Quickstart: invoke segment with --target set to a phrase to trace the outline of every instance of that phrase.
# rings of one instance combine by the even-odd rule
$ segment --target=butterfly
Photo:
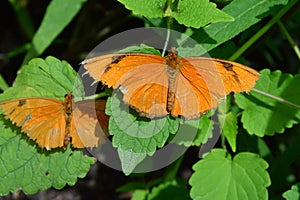
[[[142,53],[121,53],[104,55],[85,60],[81,63],[87,71],[86,71],[96,82],[100,81],[107,86],[120,90],[123,94],[123,101],[139,112],[140,115],[150,118],[162,117],[170,114],[174,117],[182,116],[187,120],[199,118],[204,113],[217,106],[219,102],[223,99],[230,93],[247,92],[252,88],[259,77],[259,73],[253,69],[238,63],[226,60],[211,58],[192,56],[179,59],[177,50],[173,47],[166,58],[158,55]]]
[[[6,118],[11,120],[15,124],[21,128],[21,131],[27,134],[29,138],[37,142],[39,146],[48,150],[58,147],[63,147],[65,148],[71,141],[73,148],[94,147],[98,146],[104,142],[104,133],[98,122],[104,122],[102,123],[105,127],[108,119],[104,115],[105,104],[105,100],[87,100],[76,102],[74,102],[73,94],[69,93],[65,95],[64,101],[53,98],[29,97],[31,98],[19,98],[0,102],[0,106]]]

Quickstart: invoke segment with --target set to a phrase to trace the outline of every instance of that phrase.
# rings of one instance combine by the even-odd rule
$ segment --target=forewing
[[[151,118],[160,117],[164,116],[168,114],[166,107],[167,105],[168,83],[168,79],[167,68],[166,64],[162,63],[153,63],[144,61],[147,64],[142,64],[131,70],[124,75],[119,81],[120,86],[119,88],[124,95],[122,100],[138,111],[140,115],[145,116]]]
[[[44,147],[49,150],[49,149],[57,147],[62,147],[63,145],[65,134],[65,128],[66,124],[63,109],[62,102],[58,100],[49,98],[19,98],[17,99],[1,102],[0,106],[6,118],[9,119],[18,126],[20,126],[22,131],[28,135],[30,139],[32,139],[36,141],[40,147]]]
[[[103,125],[108,124],[108,118],[105,114],[105,101],[101,100],[86,100],[84,101],[76,102],[75,107],[73,113],[73,118],[71,124],[71,129],[70,136],[72,139],[72,143],[73,147],[77,148],[90,147],[97,147],[105,142],[105,132],[107,129],[107,127],[104,129],[101,128],[100,123],[103,123]]]
[[[100,81],[109,87],[115,88],[119,86],[119,80],[133,69],[139,66],[146,64],[152,64],[156,63],[160,64],[164,63],[164,58],[160,56],[151,54],[137,53],[126,53],[122,54],[111,54],[97,57],[83,61],[82,63],[87,71],[90,75],[96,81]],[[151,73],[155,73],[154,71]]]

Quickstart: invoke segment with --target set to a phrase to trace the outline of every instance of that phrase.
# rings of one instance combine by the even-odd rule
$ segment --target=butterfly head
[[[169,51],[167,59],[166,58],[167,65],[171,67],[171,68],[178,69],[180,66],[180,59],[178,57],[178,53],[175,48],[172,48],[171,51]]]

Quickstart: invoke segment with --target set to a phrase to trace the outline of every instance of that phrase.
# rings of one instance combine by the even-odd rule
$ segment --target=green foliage
[[[140,14],[150,18],[160,18],[164,16],[164,7],[167,1],[168,0],[155,0],[151,1],[145,0],[137,0],[139,1],[131,0],[117,0],[124,4],[126,8],[133,11],[133,13],[138,14]]]
[[[295,185],[293,185],[291,189],[283,193],[282,196],[283,197],[287,200],[298,200],[300,197],[299,188],[300,184],[299,183]]]
[[[173,200],[186,200],[190,199],[189,196],[187,188],[183,185],[179,184],[175,181],[170,181],[172,182],[166,182],[161,184],[156,187],[153,188],[149,194],[147,199],[149,200],[153,200],[168,199],[171,195]]]
[[[44,51],[70,22],[76,15],[80,10],[83,4],[87,0],[66,0],[62,1],[58,0],[53,0],[49,5],[45,14],[42,22],[39,28],[36,32],[33,38],[32,42],[32,46],[28,53],[27,53],[26,57],[24,61],[26,63],[32,58],[38,56],[44,52]]]
[[[234,113],[230,112],[229,113],[223,114],[221,114],[218,116],[220,120],[219,121],[224,123],[221,125],[222,133],[226,138],[233,152],[237,151],[236,150],[236,140],[238,132],[237,119],[236,115]]]
[[[10,124],[10,120],[4,120],[2,115],[0,123],[1,134],[0,139],[0,156],[1,160],[0,171],[0,194],[4,195],[10,192],[15,192],[20,189],[29,194],[33,194],[40,190],[45,190],[51,187],[61,189],[67,184],[72,186],[77,182],[77,178],[83,178],[89,170],[91,164],[95,162],[95,159],[83,155],[81,150],[72,150],[69,146],[65,151],[59,149],[48,151],[39,147],[16,127]],[[82,83],[77,78],[76,73],[67,62],[59,60],[53,57],[47,57],[45,60],[38,58],[31,60],[19,73],[13,86],[5,91],[0,98],[2,99],[12,99],[18,97],[27,97],[31,96],[42,97],[54,97],[59,99],[63,99],[64,95],[68,92],[72,91],[75,83],[78,89],[77,94],[82,98]]]
[[[267,162],[260,158],[255,154],[246,152],[237,154],[232,160],[231,156],[226,151],[219,149],[214,149],[201,160],[194,165],[193,168],[195,172],[192,176],[189,182],[192,187],[191,192],[191,197],[194,199],[217,199],[222,200],[229,199],[227,200],[240,199],[259,199],[261,200],[268,199],[268,193],[266,187],[270,186],[270,178],[266,170],[268,166]]]
[[[261,76],[256,85],[255,89],[272,95],[277,98],[271,98],[255,91],[251,92],[251,96],[247,96],[242,94],[236,94],[236,102],[240,108],[244,109],[241,120],[245,129],[251,134],[254,134],[261,137],[265,135],[273,135],[276,133],[283,133],[286,128],[291,128],[294,124],[298,124],[300,121],[300,112],[299,108],[300,102],[300,93],[295,92],[296,88],[300,83],[300,76],[298,75],[293,76],[290,74],[283,74],[279,71],[270,72],[270,70],[266,69],[261,72]]]
[[[57,98],[63,100],[66,93],[71,92],[77,97],[83,97],[84,93],[83,86],[80,79],[77,76],[77,74],[67,62],[59,60],[53,57],[49,56],[45,60],[38,58],[32,60],[20,70],[18,75],[12,87],[8,88],[0,97],[1,101],[2,100],[10,99],[18,97],[40,97],[50,97]]]
[[[184,48],[188,53],[181,56],[195,55],[198,56],[203,54],[217,47],[221,44],[232,38],[248,28],[253,25],[257,23],[272,10],[275,14],[278,8],[275,6],[285,4],[289,1],[285,0],[262,0],[253,0],[251,1],[233,1],[221,10],[234,18],[234,21],[230,22],[225,22],[215,23],[203,28],[194,30],[187,29],[186,34],[189,35],[198,42],[198,45],[191,47],[185,45],[185,40],[178,44]],[[177,50],[181,50],[180,46]],[[189,49],[189,51],[186,50]]]
[[[240,61],[259,68],[256,62],[264,58],[269,62],[260,65],[271,69],[263,69],[254,90],[246,94],[236,94],[223,113],[221,108],[203,115],[200,119],[186,121],[168,116],[163,118],[151,120],[139,116],[137,112],[122,103],[120,96],[114,94],[107,98],[106,113],[110,116],[109,125],[109,133],[113,145],[117,150],[121,162],[123,174],[130,175],[140,163],[170,143],[186,147],[200,146],[209,142],[218,128],[223,133],[219,146],[228,150],[214,149],[192,167],[194,171],[189,180],[190,187],[179,178],[183,173],[178,173],[185,162],[185,154],[165,169],[163,177],[148,180],[142,175],[129,176],[132,181],[120,188],[119,192],[132,192],[132,200],[151,199],[262,199],[275,198],[293,183],[287,181],[287,176],[292,174],[296,177],[295,167],[291,168],[290,164],[299,165],[295,160],[299,157],[299,132],[295,129],[300,121],[300,96],[297,88],[300,83],[299,75],[291,75],[299,70],[299,59],[289,59],[292,55],[285,56],[286,46],[291,47],[299,55],[294,39],[299,28],[300,12],[292,10],[297,0],[256,0],[246,1],[234,0],[230,1],[186,0],[117,0],[135,14],[128,17],[119,15],[120,10],[116,8],[116,18],[100,6],[102,10],[98,14],[95,21],[90,22],[82,16],[75,18],[89,1],[83,0],[53,0],[49,3],[39,28],[35,30],[33,21],[20,2],[9,0],[15,12],[22,32],[31,42],[22,44],[4,56],[10,58],[25,52],[24,59],[12,87],[8,87],[5,79],[0,75],[0,88],[5,91],[0,97],[0,101],[22,97],[51,97],[63,100],[65,93],[72,92],[78,101],[85,96],[83,84],[77,74],[68,63],[50,56],[44,59],[34,57],[50,52],[49,47],[57,50],[57,38],[65,34],[68,29],[72,29],[71,37],[80,35],[80,38],[72,38],[70,43],[64,46],[61,57],[67,57],[73,54],[67,51],[78,46],[80,52],[86,51],[81,43],[88,44],[90,50],[93,41],[108,37],[102,33],[108,31],[112,34],[123,31],[115,28],[123,26],[127,29],[133,27],[127,20],[133,16],[139,17],[147,25],[170,28],[183,33],[182,38],[176,38],[176,46],[181,56],[198,56],[208,52],[213,52],[214,56],[235,59],[239,57]],[[75,184],[78,178],[84,177],[95,160],[69,147],[65,150],[59,149],[48,151],[40,148],[8,120],[1,115],[0,124],[0,196],[20,190],[30,194],[53,187],[60,190],[67,184],[71,186]],[[142,52],[160,55],[160,51],[142,44],[134,44],[139,46],[132,46],[121,50],[125,52]],[[286,199],[299,199],[298,183],[281,195]],[[264,34],[277,23],[282,33],[278,31],[276,40],[270,37],[275,31],[264,38]],[[293,16],[293,21],[284,24],[279,20],[287,13]],[[240,57],[247,50],[253,45],[253,50],[246,53],[256,52],[255,57]],[[274,69],[279,66],[279,60],[283,61],[285,73]],[[187,36],[191,36],[198,44],[190,44]],[[288,38],[290,45],[282,41],[283,36]],[[289,26],[293,31],[289,33],[285,26]],[[273,136],[266,143],[265,136]],[[292,69],[287,66],[293,65],[297,66]],[[82,60],[78,55],[75,59]],[[270,166],[269,173],[265,170]],[[174,141],[175,136],[180,136]]]
[[[188,27],[199,28],[212,23],[230,21],[234,21],[234,18],[222,11],[216,8],[216,4],[212,3],[207,0],[192,0],[188,1],[179,1],[176,9],[171,14],[171,16],[175,18],[179,23],[184,25]]]

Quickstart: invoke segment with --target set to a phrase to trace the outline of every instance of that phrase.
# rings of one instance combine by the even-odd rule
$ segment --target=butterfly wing
[[[141,116],[145,116],[151,118],[160,117],[164,116],[168,114],[166,107],[167,106],[168,84],[168,77],[166,65],[164,62],[158,63],[151,63],[151,60],[147,60],[147,56],[146,58],[138,58],[144,60],[144,63],[137,66],[133,69],[128,72],[120,79],[118,83],[120,86],[119,88],[123,94],[123,101],[128,104],[139,112]]]
[[[11,100],[0,103],[0,107],[5,115],[7,119],[9,119],[18,126],[22,126],[21,130],[29,136],[29,138],[36,141],[40,147],[44,147],[49,150],[49,149],[57,147],[61,147],[65,144],[63,144],[65,136],[65,125],[66,125],[62,102],[58,100],[49,98],[19,98],[17,99]]]
[[[172,115],[176,116],[180,114],[187,119],[191,119],[199,117],[200,115],[217,106],[217,104],[231,92],[237,93],[238,92],[249,91],[254,85],[259,76],[258,72],[241,64],[225,60],[219,59],[199,57],[188,57],[181,59],[181,64],[176,91],[176,98],[172,112]]]
[[[124,93],[123,101],[135,109],[140,112],[140,114],[151,118],[164,116],[168,114],[166,109],[168,86],[168,76],[166,70],[165,58],[157,55],[138,53],[127,53],[123,54],[114,54],[102,56],[90,59],[83,62],[85,68],[88,72],[96,81],[101,81],[109,87],[118,88]]]
[[[146,64],[153,63],[157,63],[159,64],[164,63],[164,58],[160,56],[151,54],[135,53],[125,53],[123,54],[113,54],[105,55],[89,59],[82,62],[85,68],[92,78],[96,81],[100,81],[109,87],[117,88],[119,85],[119,80],[126,74],[133,69],[139,66]]]
[[[100,126],[98,119],[101,122],[103,119],[103,124],[108,123],[104,120],[108,120],[108,118],[102,117],[105,109],[105,101],[99,100],[93,101],[95,100],[87,100],[83,101],[75,102],[75,107],[73,111],[73,115],[71,125],[70,137],[72,138],[72,143],[73,147],[77,148],[90,147],[96,147],[105,142],[104,138],[105,136],[104,132]]]

